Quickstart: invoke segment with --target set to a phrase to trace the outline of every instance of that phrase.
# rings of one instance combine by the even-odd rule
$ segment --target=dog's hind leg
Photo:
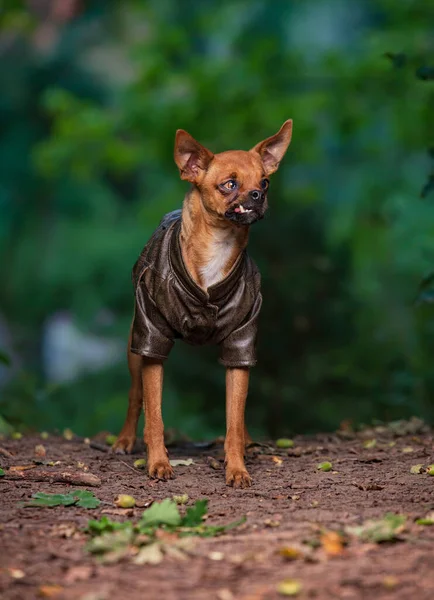
[[[127,354],[128,358],[128,364],[131,380],[131,384],[128,399],[128,409],[125,422],[116,442],[113,447],[115,453],[131,453],[136,439],[137,424],[142,410],[142,398],[143,394],[142,389],[142,357],[131,352],[131,331],[130,331]]]

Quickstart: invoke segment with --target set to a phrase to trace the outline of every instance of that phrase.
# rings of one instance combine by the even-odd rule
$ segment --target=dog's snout
[[[263,191],[259,190],[251,190],[249,194],[250,198],[254,201],[264,201],[265,197],[265,195]]]

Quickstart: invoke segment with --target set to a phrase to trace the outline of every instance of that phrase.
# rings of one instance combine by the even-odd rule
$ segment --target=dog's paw
[[[250,487],[252,483],[252,480],[246,469],[232,468],[227,468],[226,473],[226,484],[235,488],[245,488]]]
[[[173,478],[174,474],[173,470],[168,460],[159,460],[149,464],[148,472],[150,477],[155,479],[166,480]]]
[[[117,454],[125,454],[125,453],[129,454],[132,452],[135,442],[135,437],[129,437],[123,436],[118,438],[118,439],[112,447],[112,451]]]

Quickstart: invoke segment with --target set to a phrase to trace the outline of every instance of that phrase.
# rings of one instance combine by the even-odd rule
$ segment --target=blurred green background
[[[434,138],[434,2],[404,0],[88,0],[2,0],[0,16],[0,350],[0,427],[51,429],[68,427],[85,436],[104,429],[119,432],[126,410],[128,383],[125,348],[133,305],[130,269],[163,214],[180,206],[188,185],[180,180],[172,156],[175,129],[184,128],[215,152],[233,148],[247,149],[277,131],[286,118],[294,119],[293,141],[278,173],[272,178],[268,217],[252,228],[250,252],[262,271],[264,302],[260,325],[259,364],[253,371],[246,420],[256,437],[335,429],[343,419],[363,422],[419,416],[434,421],[434,320],[430,302],[413,305],[420,281],[434,266],[433,158]],[[197,440],[224,433],[224,370],[217,362],[217,348],[197,349],[178,343],[167,364],[164,395],[165,424]]]

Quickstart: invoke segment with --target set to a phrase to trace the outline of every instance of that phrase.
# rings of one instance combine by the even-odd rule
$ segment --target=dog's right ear
[[[198,183],[214,156],[211,152],[194,139],[188,132],[180,129],[176,133],[175,141],[174,158],[180,172],[181,179],[186,180],[192,183]]]

